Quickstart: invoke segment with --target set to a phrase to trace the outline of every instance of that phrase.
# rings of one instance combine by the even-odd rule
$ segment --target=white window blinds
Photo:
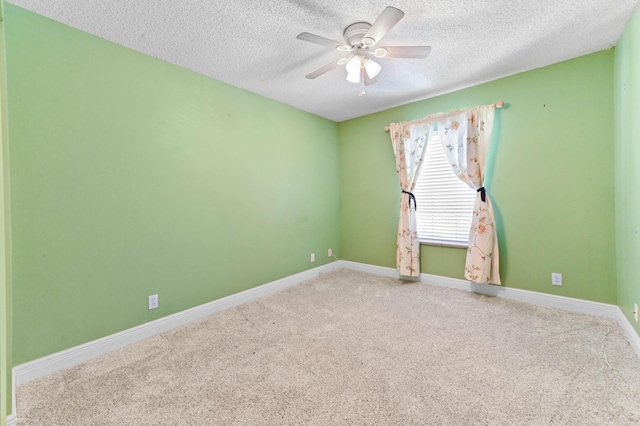
[[[476,192],[470,188],[456,176],[448,162],[437,132],[433,132],[429,142],[420,174],[414,192],[417,202],[417,210],[416,215],[420,242],[448,245],[467,245],[468,241]]]

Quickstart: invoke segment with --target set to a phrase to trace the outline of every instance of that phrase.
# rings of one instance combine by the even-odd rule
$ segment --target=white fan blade
[[[307,75],[306,78],[310,79],[314,79],[338,66],[337,60],[332,62]]]
[[[344,42],[339,42],[323,37],[306,32],[304,32],[297,35],[297,39],[314,43],[334,48],[336,48],[340,46],[344,46]]]
[[[382,57],[395,58],[413,58],[417,59],[426,58],[430,54],[431,50],[431,46],[385,46],[381,48],[386,49],[387,53]]]
[[[368,46],[372,46],[381,40],[397,23],[404,16],[404,12],[394,7],[388,6],[376,20],[368,31],[364,36],[362,40],[363,43]]]

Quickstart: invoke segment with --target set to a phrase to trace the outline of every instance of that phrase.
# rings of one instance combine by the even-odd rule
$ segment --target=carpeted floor
[[[292,424],[337,425],[617,425],[640,424],[640,362],[615,321],[455,290],[397,280],[349,270],[340,270],[116,351],[83,364],[20,386],[17,390],[18,425],[283,425]]]

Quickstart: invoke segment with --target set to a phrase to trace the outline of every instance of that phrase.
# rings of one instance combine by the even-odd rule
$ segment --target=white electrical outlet
[[[332,257],[333,255],[332,249],[330,247],[328,250],[328,257]]]
[[[154,295],[150,295],[148,298],[148,309],[151,310],[157,308],[158,308],[159,304],[158,295],[156,294]]]
[[[634,303],[634,318],[637,323],[639,320],[638,316],[639,314],[638,309],[639,311],[638,304],[636,303]]]
[[[310,257],[310,261],[313,262],[315,262],[315,253],[311,253]]]
[[[552,285],[561,286],[562,286],[562,274],[558,273],[552,273]]]

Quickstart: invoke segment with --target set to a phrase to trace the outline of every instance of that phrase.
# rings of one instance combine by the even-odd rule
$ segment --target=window
[[[419,238],[421,243],[438,245],[461,246],[467,247],[473,211],[476,196],[476,192],[469,187],[455,175],[444,152],[438,132],[434,130],[429,141],[420,174],[414,192],[417,202],[417,210],[416,214]]]

